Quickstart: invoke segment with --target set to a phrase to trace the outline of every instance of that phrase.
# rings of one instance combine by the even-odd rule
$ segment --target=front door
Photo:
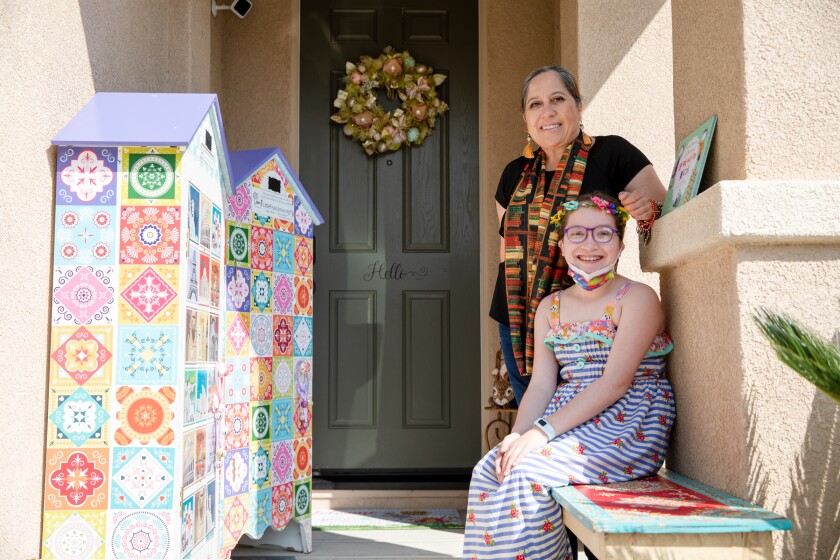
[[[313,461],[316,469],[445,469],[471,467],[480,455],[479,257],[477,75],[477,3],[442,0],[309,0],[301,3],[301,68],[300,177],[327,222],[315,232],[314,355],[314,404]],[[449,76],[437,93],[451,106],[422,145],[370,157],[330,119],[347,60],[357,63],[363,54],[376,58],[387,45],[410,52],[415,60]],[[386,109],[396,108],[382,89],[378,98]]]

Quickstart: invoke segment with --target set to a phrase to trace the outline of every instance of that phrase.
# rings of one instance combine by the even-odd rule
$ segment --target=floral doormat
[[[463,528],[464,524],[461,516],[456,509],[401,510],[397,509],[363,509],[333,510],[315,510],[312,514],[312,524],[313,530],[361,530],[429,528],[439,529],[448,528]]]

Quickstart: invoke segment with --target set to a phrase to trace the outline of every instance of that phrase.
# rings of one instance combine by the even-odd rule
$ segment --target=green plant
[[[823,339],[809,329],[799,324],[787,315],[762,308],[752,316],[762,333],[770,342],[780,360],[840,404],[840,348],[830,342]]]

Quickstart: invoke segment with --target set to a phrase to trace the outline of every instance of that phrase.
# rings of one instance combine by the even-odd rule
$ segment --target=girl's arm
[[[598,415],[622,397],[627,391],[638,367],[655,337],[664,328],[664,316],[657,295],[647,285],[636,284],[622,297],[620,321],[624,328],[619,327],[602,376],[583,390],[568,403],[546,418],[559,436]],[[519,437],[512,437],[506,453],[497,457],[497,477],[501,481],[529,453],[547,443],[548,439],[543,430],[533,427]],[[542,410],[536,411],[537,399],[527,403],[527,391],[522,403],[530,405],[522,419],[518,414],[514,431],[525,428],[524,423],[528,421],[533,422],[546,407],[549,400],[544,401]],[[529,386],[529,393],[533,384],[538,381],[537,356],[535,348],[534,378]],[[540,344],[549,354],[553,361],[555,356],[544,345]],[[545,389],[541,383],[537,394],[544,394]],[[544,331],[541,338],[535,338],[535,342],[544,340]],[[556,367],[553,374],[556,380]]]
[[[545,444],[546,438],[543,432],[534,428],[533,422],[542,416],[557,388],[557,374],[559,366],[552,350],[545,346],[544,341],[549,329],[549,311],[551,295],[547,295],[541,302],[535,316],[535,345],[532,377],[518,410],[515,423],[510,433],[502,442],[496,458],[496,475],[500,483],[525,454]]]
[[[643,284],[636,284],[622,297],[621,304],[620,323],[602,376],[587,387],[577,395],[565,406],[547,418],[558,435],[562,434],[598,415],[622,397],[626,393],[641,362],[654,339],[664,329],[664,314],[657,296],[651,288]]]

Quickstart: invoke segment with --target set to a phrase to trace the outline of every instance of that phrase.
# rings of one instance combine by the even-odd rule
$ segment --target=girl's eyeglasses
[[[593,228],[589,228],[581,226],[571,226],[564,230],[565,237],[571,242],[577,244],[584,242],[591,231],[593,239],[598,243],[603,244],[609,243],[618,232],[616,229],[608,226],[598,226]]]

